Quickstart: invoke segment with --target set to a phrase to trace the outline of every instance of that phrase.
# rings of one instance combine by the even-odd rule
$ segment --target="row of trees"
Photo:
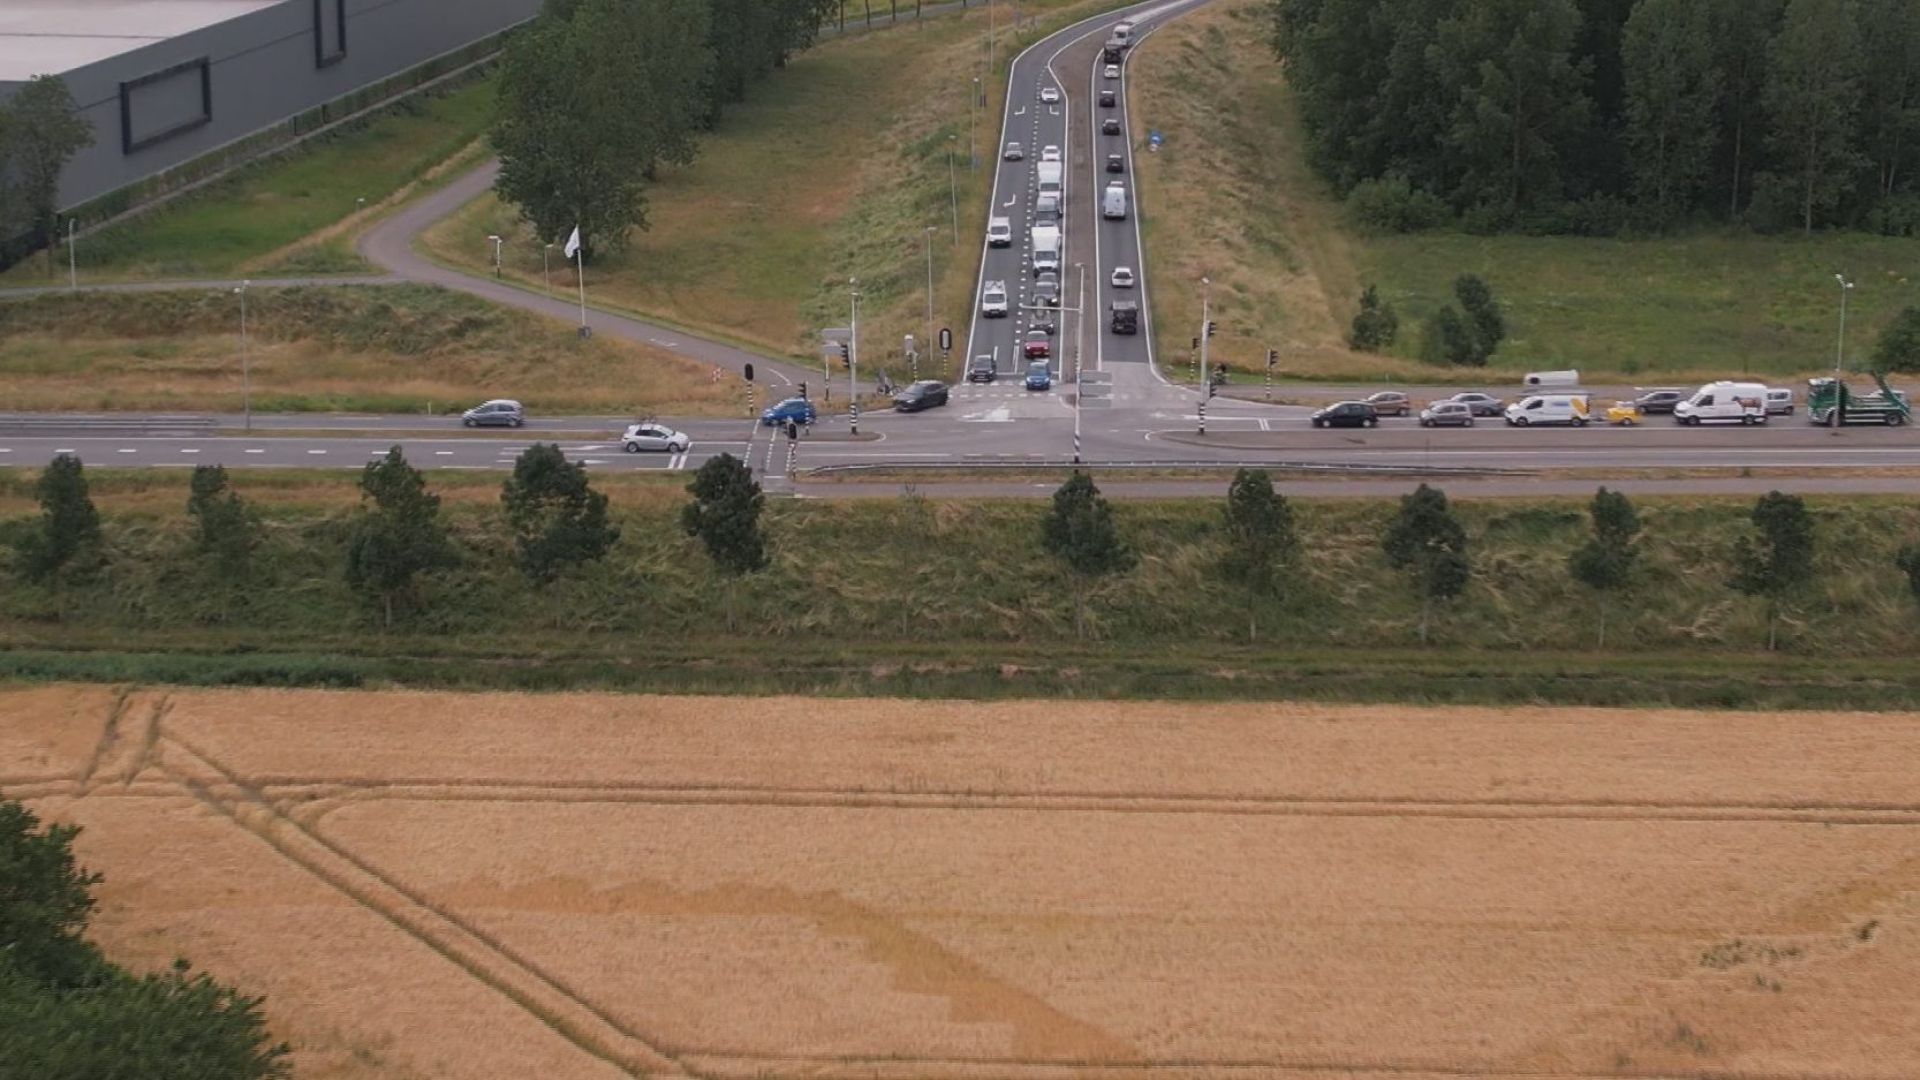
[[[397,446],[362,469],[362,504],[348,531],[344,578],[386,624],[423,603],[422,578],[461,560],[435,496]],[[603,558],[620,538],[604,494],[591,489],[585,469],[548,443],[523,451],[502,488],[501,502],[520,571],[537,587],[551,584],[571,568]],[[1223,512],[1225,546],[1215,570],[1247,596],[1248,636],[1256,638],[1259,608],[1282,599],[1300,583],[1302,544],[1291,505],[1264,471],[1242,468],[1230,486]],[[727,623],[733,627],[736,582],[768,566],[768,543],[761,521],[766,499],[747,465],[724,453],[705,462],[688,485],[680,526],[703,546],[727,591]],[[1423,484],[1404,499],[1380,541],[1388,565],[1407,574],[1422,602],[1418,637],[1427,642],[1434,605],[1457,597],[1473,580],[1470,539],[1443,492]],[[1772,491],[1758,500],[1751,514],[1753,532],[1738,539],[1725,578],[1731,588],[1767,602],[1768,649],[1775,648],[1778,608],[1813,580],[1814,521],[1801,498]],[[1040,547],[1058,562],[1072,583],[1076,635],[1085,635],[1087,600],[1101,580],[1131,571],[1139,561],[1091,477],[1077,472],[1056,491],[1038,537]],[[55,582],[100,564],[100,524],[79,459],[64,455],[51,462],[36,484],[42,512],[38,527],[22,535],[17,565],[29,579]],[[1600,595],[1596,641],[1605,648],[1607,595],[1633,586],[1642,530],[1638,514],[1626,496],[1602,487],[1590,504],[1591,538],[1568,556],[1569,574]],[[187,504],[196,550],[231,580],[243,582],[260,539],[260,521],[234,490],[221,466],[199,466],[194,470]],[[1920,541],[1899,549],[1895,560],[1920,601]]]
[[[749,85],[809,45],[838,0],[548,0],[540,16],[506,45],[493,142],[502,162],[496,190],[518,208],[543,243],[564,240],[577,225],[587,246],[620,247],[631,229],[646,227],[645,185],[664,166],[688,164],[696,156],[696,134],[717,124],[724,106],[742,99]]]
[[[1416,229],[1458,212],[1472,225],[1566,232],[1610,232],[1627,226],[1662,228],[1696,217],[1750,221],[1762,227],[1858,224],[1898,236],[1920,233],[1920,9],[1909,0],[1272,0],[1273,43],[1302,102],[1313,161],[1374,225]]]
[[[287,1076],[288,1046],[274,1042],[265,1027],[258,998],[247,997],[176,960],[171,970],[138,977],[109,962],[83,934],[95,905],[92,891],[102,878],[78,865],[71,849],[77,826],[45,825],[20,802],[0,798],[0,1052],[0,1075],[50,1080],[95,1080],[106,1077],[138,1077],[144,1080],[265,1080]]]
[[[64,81],[56,76],[38,76],[23,84],[12,97],[0,102],[0,269],[20,254],[45,245],[51,260],[61,174],[73,156],[94,142],[91,126],[80,113]]]

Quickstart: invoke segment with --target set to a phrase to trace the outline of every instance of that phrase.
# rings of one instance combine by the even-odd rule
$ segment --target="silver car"
[[[1006,144],[1003,154],[1003,159],[1007,161],[1020,161],[1024,159],[1024,150],[1020,141],[1011,141]]]
[[[643,423],[628,426],[622,438],[623,449],[630,454],[645,451],[660,451],[674,453],[684,453],[690,449],[691,441],[689,436],[660,424]]]
[[[507,399],[496,399],[484,403],[466,411],[462,416],[463,425],[467,427],[492,426],[521,427],[525,421],[524,410],[518,401]]]

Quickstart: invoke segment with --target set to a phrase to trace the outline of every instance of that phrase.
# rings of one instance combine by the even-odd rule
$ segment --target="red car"
[[[1029,360],[1050,358],[1050,343],[1048,335],[1044,330],[1030,330],[1027,334],[1023,347],[1024,358]]]

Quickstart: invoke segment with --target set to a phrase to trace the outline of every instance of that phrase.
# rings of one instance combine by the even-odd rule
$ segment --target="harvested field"
[[[911,1078],[1168,1076],[1897,1078],[1913,1076],[1920,1034],[1910,989],[1920,974],[1920,727],[1913,716],[1034,702],[997,704],[785,699],[52,689],[0,690],[0,783],[50,818],[83,823],[82,857],[107,874],[97,931],[110,953],[135,965],[180,954],[267,999],[275,1029],[295,1043],[302,1078],[682,1075]]]

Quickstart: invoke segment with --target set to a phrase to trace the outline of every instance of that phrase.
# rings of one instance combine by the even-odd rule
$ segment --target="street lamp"
[[[250,366],[248,350],[246,292],[251,280],[243,280],[240,286],[232,291],[240,297],[240,348],[243,376],[243,396],[244,430],[251,431],[250,382]]]
[[[1854,283],[1850,281],[1841,273],[1835,273],[1835,279],[1840,288],[1839,328],[1833,377],[1834,385],[1834,406],[1829,414],[1831,426],[1837,428],[1841,422],[1844,405],[1844,388],[1841,380],[1844,351],[1847,303],[1848,295],[1854,287]]]
[[[1075,387],[1074,430],[1073,443],[1075,465],[1081,464],[1081,406],[1084,392],[1081,376],[1083,370],[1086,317],[1085,293],[1086,289],[1085,263],[1075,263],[1079,279],[1076,316],[1076,335],[1074,381]]]
[[[934,294],[933,263],[931,249],[931,237],[937,230],[937,226],[931,225],[923,228],[923,245],[925,249],[927,275],[925,346],[930,349],[934,340],[933,316]]]
[[[979,165],[975,129],[975,117],[978,110],[978,99],[980,87],[980,79],[975,76],[969,100],[969,142],[970,170],[977,169]]]
[[[501,251],[503,243],[502,237],[496,234],[490,234],[487,238],[493,245],[493,254],[494,272],[497,279],[501,276]]]
[[[857,278],[850,278],[849,284],[850,292],[849,395],[850,419],[850,434],[858,435],[857,364],[858,356],[858,311],[860,295]]]
[[[1209,306],[1210,278],[1203,276],[1200,283],[1203,289],[1203,299],[1200,341],[1198,378],[1203,381],[1210,375],[1210,369],[1208,365],[1209,333],[1210,325]]]
[[[552,297],[550,274],[550,252],[555,244],[548,242],[543,245],[543,276],[545,280],[545,287],[548,298]]]
[[[954,171],[953,159],[955,136],[950,134],[949,139],[948,159],[950,183],[950,201],[952,221],[953,243],[957,247],[958,239],[957,212],[957,188]]]

